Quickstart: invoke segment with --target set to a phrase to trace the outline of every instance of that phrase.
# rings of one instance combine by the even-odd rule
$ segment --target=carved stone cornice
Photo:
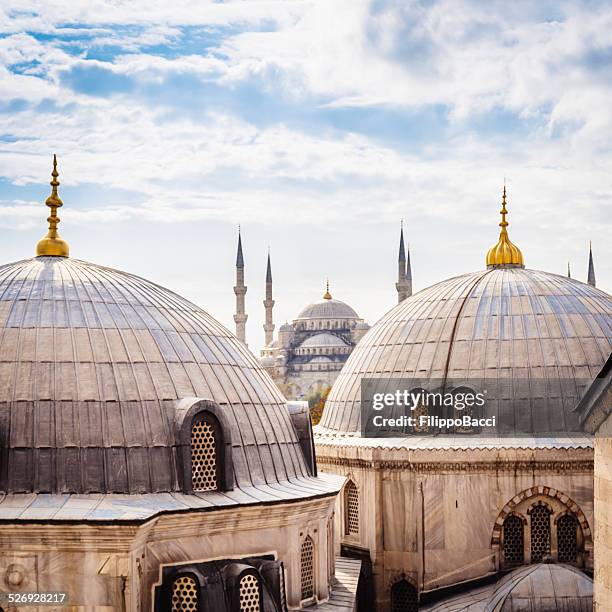
[[[355,458],[331,457],[318,456],[317,461],[320,466],[335,466],[345,468],[357,468],[375,470],[397,470],[422,473],[490,472],[507,471],[529,472],[533,471],[572,472],[593,472],[594,460],[505,460],[487,461],[425,462],[421,461],[417,462],[406,460],[367,460]]]

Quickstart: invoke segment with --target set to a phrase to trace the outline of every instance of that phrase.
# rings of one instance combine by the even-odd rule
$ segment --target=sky
[[[45,233],[52,154],[58,153],[62,199],[60,233],[71,244],[71,256],[138,274],[184,295],[233,330],[235,260],[238,225],[242,231],[246,267],[247,341],[255,353],[263,343],[265,271],[268,246],[272,255],[276,328],[322,295],[328,277],[332,292],[372,324],[396,303],[397,248],[401,219],[410,249],[415,291],[455,275],[482,269],[487,249],[497,241],[501,191],[505,180],[508,189],[509,235],[523,252],[527,267],[565,275],[569,260],[573,277],[586,282],[589,241],[592,241],[598,287],[612,292],[612,3],[604,1],[563,1],[259,0],[216,2],[201,0],[0,0],[0,264],[31,257],[37,240]]]

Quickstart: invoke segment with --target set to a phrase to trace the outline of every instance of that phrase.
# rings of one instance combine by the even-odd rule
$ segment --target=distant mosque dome
[[[300,311],[296,318],[296,322],[304,320],[317,319],[359,319],[358,315],[352,307],[342,301],[331,298],[321,300],[308,305]]]
[[[354,347],[369,327],[349,305],[332,297],[328,282],[322,300],[310,304],[301,310],[291,324],[286,323],[280,327],[278,339],[272,340],[271,330],[266,345],[261,352],[260,363],[270,374],[289,399],[302,399],[311,397],[323,388],[330,388]],[[271,280],[266,285],[270,292],[265,303],[271,304]],[[269,258],[267,279],[271,279],[271,270]],[[277,354],[273,366],[268,358]],[[265,324],[266,333],[273,328]]]

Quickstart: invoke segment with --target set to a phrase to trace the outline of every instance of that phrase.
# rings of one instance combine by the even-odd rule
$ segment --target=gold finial
[[[326,291],[324,295],[323,294],[323,299],[327,300],[331,300],[332,298],[332,296],[329,291],[329,281],[327,278],[326,285]]]
[[[60,221],[56,210],[64,204],[58,194],[58,187],[60,183],[57,179],[59,175],[57,169],[57,159],[54,153],[53,160],[53,164],[52,179],[50,183],[52,190],[51,194],[47,199],[45,203],[51,210],[50,215],[47,219],[49,226],[47,234],[37,243],[36,250],[36,256],[52,256],[69,257],[69,244],[61,238],[57,230],[57,226]]]
[[[522,253],[519,248],[510,241],[507,231],[508,222],[506,220],[506,216],[508,212],[506,208],[506,188],[504,183],[502,202],[502,207],[500,211],[502,219],[499,225],[501,228],[499,239],[496,245],[490,248],[487,254],[486,259],[487,267],[524,267],[524,262]]]

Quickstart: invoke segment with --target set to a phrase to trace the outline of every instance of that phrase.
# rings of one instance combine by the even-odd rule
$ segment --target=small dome
[[[286,324],[281,325],[279,329],[280,332],[290,332],[294,331],[294,329],[293,325],[289,323],[284,323]]]
[[[492,585],[477,587],[457,595],[452,596],[423,607],[424,612],[516,612],[581,612],[593,610],[593,582],[588,576],[572,566],[556,564],[536,564],[517,568]]]
[[[300,348],[319,348],[341,347],[346,348],[348,345],[339,337],[330,333],[320,333],[309,337],[300,345]]]
[[[558,400],[538,395],[516,403],[515,411],[528,400],[541,406],[539,426],[551,432],[574,432],[580,430],[576,414],[571,411],[578,401],[582,385],[596,376],[612,350],[612,297],[596,288],[567,277],[518,267],[497,267],[449,279],[416,293],[393,308],[368,331],[354,349],[330,392],[322,418],[320,427],[345,432],[358,432],[360,419],[360,380],[364,377],[442,379],[463,378],[572,379],[576,381],[576,397],[565,397],[561,408]]]
[[[339,300],[333,299],[324,299],[306,306],[298,315],[296,321],[311,319],[358,319],[359,317],[355,311],[347,304]]]
[[[277,387],[244,345],[205,311],[170,291],[134,275],[65,257],[38,257],[0,267],[0,413],[0,432],[8,468],[0,478],[0,489],[10,492],[57,492],[78,493],[99,492],[140,493],[180,490],[177,462],[176,404],[185,397],[211,400],[222,411],[230,429],[236,485],[245,486],[309,475],[284,399]]]
[[[495,590],[483,612],[512,612],[519,610],[526,612],[579,612],[593,609],[593,581],[586,575],[572,566],[552,564],[539,564],[520,568],[515,570],[499,581]]]

